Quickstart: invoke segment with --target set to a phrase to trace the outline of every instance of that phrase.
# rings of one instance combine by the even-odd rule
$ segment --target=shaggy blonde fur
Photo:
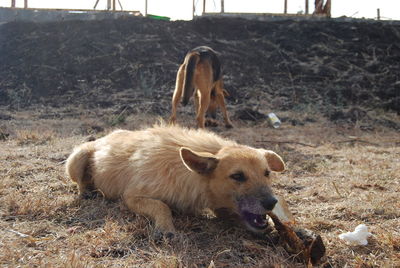
[[[279,156],[270,151],[248,147],[220,137],[208,131],[187,129],[176,126],[157,126],[148,129],[137,131],[117,130],[106,136],[95,141],[85,143],[77,147],[66,161],[66,171],[68,176],[79,185],[79,189],[81,194],[94,189],[100,190],[106,198],[115,199],[121,198],[132,211],[150,217],[155,223],[157,228],[164,232],[175,232],[170,208],[196,213],[206,208],[214,209],[227,208],[234,212],[238,210],[235,197],[256,192],[257,187],[269,185],[269,180],[264,176],[265,170],[283,171],[284,167],[283,162]],[[249,179],[245,182],[240,183],[228,177],[238,170],[243,171]]]

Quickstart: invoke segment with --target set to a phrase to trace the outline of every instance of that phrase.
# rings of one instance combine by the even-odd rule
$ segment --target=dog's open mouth
[[[238,201],[238,207],[240,216],[245,225],[250,229],[254,231],[260,231],[264,230],[267,226],[266,213],[267,212],[261,204],[260,200],[256,198],[247,196],[245,197],[241,197]]]
[[[241,214],[242,218],[248,226],[257,230],[264,230],[267,226],[266,214],[256,214],[246,211],[242,211]]]

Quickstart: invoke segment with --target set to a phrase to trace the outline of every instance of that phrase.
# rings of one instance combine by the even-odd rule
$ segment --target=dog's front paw
[[[169,124],[171,125],[175,125],[176,123],[176,117],[172,116],[171,116],[168,121]]]
[[[225,124],[225,127],[229,129],[229,128],[233,128],[234,127],[232,123],[230,122],[229,122]]]
[[[163,231],[159,229],[155,229],[152,235],[153,240],[157,243],[160,243],[164,241],[168,242],[174,240],[177,236],[176,232],[172,231]]]
[[[213,119],[207,118],[205,122],[205,126],[208,127],[218,127],[218,123],[217,121]]]

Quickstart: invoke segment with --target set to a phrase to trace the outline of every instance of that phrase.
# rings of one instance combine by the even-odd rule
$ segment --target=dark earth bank
[[[306,20],[258,21],[228,18],[203,18],[192,21],[163,21],[137,17],[112,20],[90,21],[69,21],[45,23],[11,22],[0,26],[0,105],[12,111],[39,106],[58,108],[78,105],[89,109],[115,107],[131,113],[150,113],[164,116],[168,114],[177,70],[186,52],[192,48],[201,45],[208,45],[219,52],[223,63],[225,86],[230,95],[228,99],[230,112],[237,118],[245,120],[257,120],[264,117],[259,111],[272,110],[314,111],[334,121],[344,120],[350,122],[368,118],[371,110],[385,111],[400,114],[400,24],[395,23],[358,20],[347,21],[330,19]],[[400,122],[387,120],[381,122],[375,117],[375,121],[400,130]]]

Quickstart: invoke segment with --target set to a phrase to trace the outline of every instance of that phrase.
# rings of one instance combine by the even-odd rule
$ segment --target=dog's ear
[[[285,166],[284,162],[280,156],[274,152],[273,151],[261,149],[265,156],[268,164],[272,171],[281,172],[285,170]]]
[[[185,166],[190,170],[196,172],[200,174],[208,174],[212,172],[217,166],[219,161],[213,154],[209,153],[201,152],[203,153],[196,152],[184,147],[183,146],[180,150],[180,156]]]

